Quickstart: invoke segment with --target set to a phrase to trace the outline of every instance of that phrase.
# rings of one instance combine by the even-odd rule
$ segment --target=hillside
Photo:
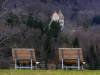
[[[98,0],[91,0],[93,1],[87,0],[89,1],[85,0],[81,1],[82,0],[4,0],[6,1],[2,2],[1,1],[2,5],[1,8],[2,6],[1,14],[2,16],[6,14],[7,12],[12,11],[17,14],[26,14],[30,12],[32,12],[34,16],[38,17],[40,20],[41,18],[41,20],[46,22],[50,20],[50,17],[54,11],[62,10],[61,11],[63,12],[65,19],[65,30],[66,32],[66,28],[72,28],[72,25],[74,25],[74,26],[79,24],[80,27],[84,22],[86,23],[87,21],[91,21],[95,16],[99,16],[100,8],[98,8],[100,5],[99,6],[100,1]]]
[[[63,32],[61,32],[58,38],[55,39],[58,41],[53,40],[56,38],[52,38],[51,37],[52,42],[51,49],[52,49],[51,54],[52,54],[54,48],[60,47],[73,47],[73,41],[76,37],[79,41],[79,47],[82,47],[84,51],[84,59],[87,63],[94,64],[96,60],[98,63],[98,64],[94,66],[100,65],[100,43],[100,0],[60,0],[0,0],[0,47],[25,47],[30,48],[28,47],[33,47],[37,49],[37,53],[39,52],[40,54],[41,55],[37,54],[38,57],[40,57],[42,57],[37,59],[42,60],[46,58],[46,54],[43,52],[47,52],[44,50],[48,47],[44,47],[47,43],[48,40],[47,39],[46,40],[47,36],[45,32],[44,36],[41,27],[42,26],[41,21],[45,27],[49,24],[51,16],[54,11],[58,11],[61,10],[64,16],[65,20],[65,26]],[[27,26],[24,26],[29,13],[31,13],[31,17],[32,16],[39,21],[39,25],[41,24],[40,29],[36,28],[30,29],[32,28],[27,28]],[[16,19],[17,16],[18,20],[15,19],[16,22],[11,24],[14,27],[10,27],[11,23],[10,25],[6,23],[6,18],[8,18],[9,14],[9,13],[13,13],[13,14]],[[25,20],[25,23],[22,23],[22,21],[24,22]],[[94,67],[93,67],[91,68],[96,68]],[[97,59],[94,58],[96,57]],[[92,45],[92,49],[91,47]],[[55,47],[54,46],[55,44]]]

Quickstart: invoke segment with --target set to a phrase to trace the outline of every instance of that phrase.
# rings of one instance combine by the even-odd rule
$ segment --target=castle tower
[[[59,21],[61,28],[61,32],[64,28],[64,17],[61,11],[60,9],[58,14],[59,16]]]
[[[49,27],[51,25],[53,21],[58,22],[59,22],[61,27],[61,32],[64,28],[64,17],[61,11],[58,12],[58,13],[55,11],[52,16],[51,19],[50,24],[49,22]]]
[[[57,12],[55,11],[52,16],[51,19],[53,21],[59,22],[59,16]]]

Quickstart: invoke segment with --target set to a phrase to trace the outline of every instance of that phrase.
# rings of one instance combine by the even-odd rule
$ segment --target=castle
[[[60,9],[59,12],[55,11],[52,15],[51,17],[51,21],[49,25],[51,25],[51,24],[53,21],[58,22],[59,22],[59,23],[61,27],[61,32],[64,28],[64,17]]]

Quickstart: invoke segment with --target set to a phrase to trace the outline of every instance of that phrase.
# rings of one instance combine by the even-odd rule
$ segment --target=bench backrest
[[[35,50],[34,49],[22,48],[13,48],[12,51],[13,60],[18,59],[24,59],[22,60],[27,59],[31,59],[35,61],[36,61],[35,52]]]
[[[78,58],[80,58],[80,62],[83,62],[83,55],[82,48],[59,48],[59,59],[61,62],[63,56],[64,61],[68,61],[66,62],[74,60],[76,60],[73,62],[77,61]]]

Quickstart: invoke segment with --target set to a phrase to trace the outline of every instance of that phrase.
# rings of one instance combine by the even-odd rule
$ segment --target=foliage
[[[76,36],[72,42],[73,48],[77,48],[81,46],[79,44],[79,40]]]
[[[100,16],[95,16],[92,21],[92,24],[100,24]]]
[[[98,63],[97,59],[97,55],[95,46],[93,45],[90,46],[91,56],[92,60],[93,59],[90,65],[89,64],[90,68],[91,69],[95,69],[100,65],[96,64]]]
[[[91,22],[92,21],[88,20],[84,22],[83,25],[82,25],[84,30],[87,31],[90,26],[91,26]]]
[[[26,24],[27,27],[36,29],[37,28],[41,30],[42,31],[43,31],[43,27],[44,29],[43,24],[40,20],[33,18],[32,14],[29,14],[27,19]]]
[[[57,37],[59,33],[61,28],[58,22],[52,22],[51,26],[50,24],[50,30],[49,28],[48,35],[49,35],[53,37]]]
[[[45,47],[46,45],[45,49],[46,47],[48,57],[52,57],[50,56],[51,54],[52,49],[53,49],[55,48],[51,48],[52,43],[53,45],[52,41],[56,41],[52,39],[55,38],[56,40],[58,36],[60,31],[60,26],[58,22],[52,22],[52,23],[48,29],[47,34],[46,32],[47,38],[46,43]]]
[[[11,11],[9,14],[8,12],[8,16],[6,18],[6,23],[10,26],[12,27],[17,25],[19,23],[19,19],[17,15],[12,13]]]
[[[75,37],[72,41],[72,37],[68,38],[70,35],[70,33],[67,34],[67,36],[64,36],[63,34],[60,36],[62,41],[62,43],[60,43],[60,45],[59,45],[58,41],[59,36],[60,32],[60,27],[59,23],[55,22],[53,22],[50,26],[49,28],[48,25],[44,23],[40,20],[36,18],[34,18],[32,14],[27,14],[29,15],[24,17],[26,17],[24,21],[24,25],[28,28],[28,30],[23,28],[21,28],[18,26],[18,30],[20,31],[17,36],[12,36],[12,37],[3,42],[2,47],[23,47],[27,48],[28,47],[32,48],[36,48],[37,52],[37,56],[38,55],[39,51],[42,56],[36,57],[40,59],[43,58],[48,57],[45,59],[51,58],[51,54],[52,55],[54,54],[52,53],[55,49],[56,44],[58,44],[59,46],[63,44],[65,44],[65,47],[80,47],[80,41],[81,41],[82,47],[86,49],[87,49],[86,47],[89,47],[88,44],[89,43],[91,42],[86,40],[91,40],[90,35],[88,38],[88,34],[91,34],[87,32],[87,35],[86,35],[82,32],[79,30],[79,32],[75,34],[73,33],[72,35]],[[10,13],[7,17],[6,21],[9,26],[16,28],[16,25],[20,24],[19,23],[19,18],[21,22],[20,22],[21,24],[23,19],[18,17],[18,16],[12,13]],[[90,65],[92,63],[93,66],[99,66],[95,63],[99,61],[96,60],[99,60],[99,56],[95,55],[95,52],[93,48],[93,51],[89,52],[91,53],[87,55],[93,58],[88,58],[88,60],[94,60],[93,61],[93,63],[90,61]],[[84,28],[88,29],[88,24],[90,24],[88,20],[88,23],[87,20],[85,24],[84,22]],[[79,33],[80,33],[80,36],[76,35]],[[80,38],[84,40],[78,40],[80,39]],[[85,51],[88,52],[88,50]],[[93,38],[95,39],[94,36]],[[85,48],[85,44],[86,46]],[[13,30],[12,31],[13,33]],[[55,46],[52,46],[53,45]]]

